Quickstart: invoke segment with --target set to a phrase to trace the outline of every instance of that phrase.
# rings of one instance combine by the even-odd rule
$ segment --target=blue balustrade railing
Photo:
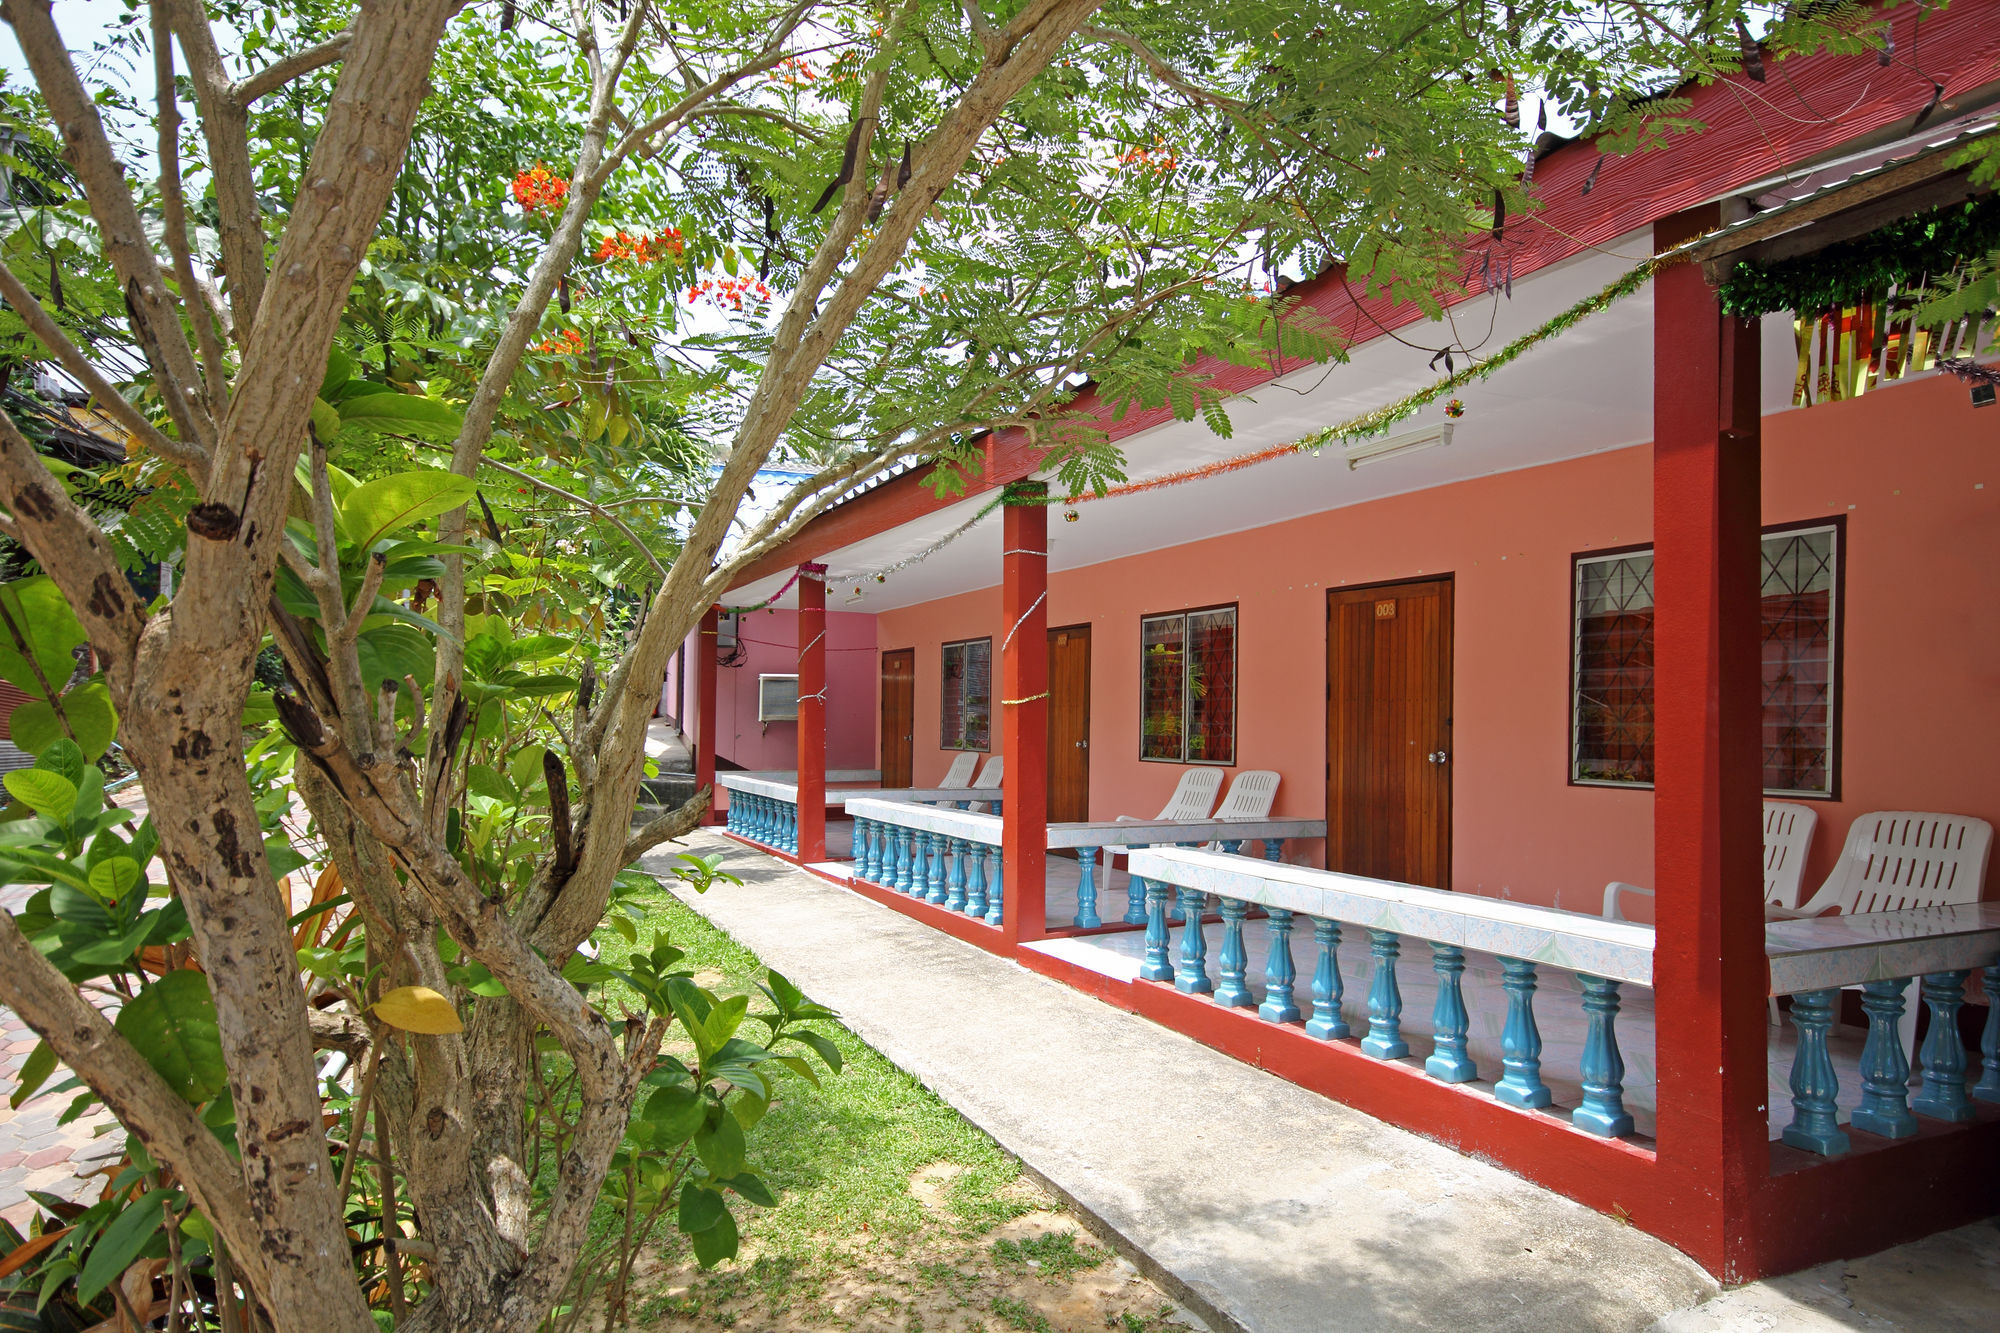
[[[1352,1041],[1369,1057],[1418,1065],[1405,1032],[1401,974],[1414,940],[1427,941],[1435,988],[1423,1074],[1523,1110],[1551,1109],[1556,1099],[1543,1074],[1543,1042],[1536,1011],[1542,969],[1558,969],[1574,979],[1553,992],[1583,1027],[1568,1118],[1578,1130],[1610,1139],[1634,1135],[1619,1028],[1626,984],[1651,985],[1652,928],[1547,909],[1211,853],[1155,848],[1133,851],[1131,894],[1143,913],[1144,949],[1138,976],[1234,1009],[1255,1006],[1260,1021],[1294,1024],[1319,1041]],[[1989,1006],[1976,1052],[1966,1050],[1957,1022],[1972,971],[1979,970],[1988,997],[2000,998],[2000,903],[1774,924],[1767,935],[1773,995],[1790,995],[1792,1116],[1779,1135],[1784,1143],[1826,1157],[1848,1152],[1853,1130],[1893,1139],[1914,1136],[1923,1120],[1959,1123],[1977,1118],[1976,1101],[2000,1103],[2000,1002]],[[1497,959],[1505,1008],[1498,1067],[1482,1070],[1468,1047],[1472,1024],[1464,981],[1469,949]],[[1831,1046],[1841,986],[1859,987],[1869,1029],[1847,1111]],[[1342,946],[1351,930],[1362,930],[1369,965],[1364,1030],[1354,1032],[1343,1012]],[[1268,912],[1268,935],[1261,1004],[1249,984],[1243,925],[1253,905]],[[1297,1003],[1293,938],[1310,928],[1314,952],[1308,1013]],[[1928,1010],[1929,1025],[1913,1067],[1906,1053],[1905,995]],[[1213,974],[1203,920],[1211,897],[1220,902],[1221,930]]]
[[[855,823],[855,848],[850,873],[855,879],[939,906],[949,912],[998,927],[1004,918],[1004,890],[1000,859],[1000,819],[997,815],[959,810],[949,803],[900,801],[871,797],[847,802]]]

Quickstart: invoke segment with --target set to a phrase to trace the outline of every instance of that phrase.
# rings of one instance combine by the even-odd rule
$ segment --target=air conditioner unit
[[[1366,439],[1352,442],[1345,446],[1343,453],[1350,470],[1363,464],[1439,445],[1450,445],[1456,423],[1446,422],[1425,429],[1377,439]]]
[[[796,721],[799,715],[798,702],[798,676],[794,674],[759,674],[758,719],[763,723],[778,721]]]

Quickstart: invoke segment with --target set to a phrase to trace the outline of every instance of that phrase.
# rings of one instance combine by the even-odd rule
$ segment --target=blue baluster
[[[1370,949],[1374,962],[1368,1005],[1370,1023],[1368,1036],[1361,1043],[1362,1052],[1379,1059],[1398,1059],[1408,1055],[1408,1047],[1400,1032],[1401,998],[1395,971],[1400,948],[1398,936],[1392,931],[1370,929]]]
[[[869,827],[867,846],[867,866],[866,877],[870,882],[883,883],[884,844],[887,840],[888,828],[882,821],[870,819],[868,823]]]
[[[1572,1123],[1585,1131],[1608,1138],[1631,1134],[1634,1122],[1622,1104],[1624,1064],[1616,1041],[1615,1021],[1620,1008],[1619,982],[1578,973],[1583,990],[1582,1004],[1588,1021],[1581,1063],[1583,1102],[1572,1114]]]
[[[1794,1116],[1780,1135],[1785,1144],[1827,1156],[1841,1155],[1850,1149],[1849,1136],[1838,1128],[1837,1113],[1838,1080],[1827,1046],[1827,1035],[1833,1023],[1838,989],[1824,989],[1793,994],[1790,1015],[1798,1036],[1790,1079]]]
[[[1285,840],[1281,838],[1267,838],[1263,840],[1264,850],[1263,855],[1266,860],[1273,863],[1279,863],[1283,861],[1284,845]]]
[[[912,857],[913,831],[907,827],[898,825],[895,829],[894,869],[891,886],[901,893],[908,894],[912,892]]]
[[[1178,890],[1183,919],[1182,944],[1175,984],[1177,990],[1192,994],[1209,994],[1213,987],[1206,973],[1206,945],[1202,921],[1206,895],[1198,889],[1182,887]]]
[[[775,803],[761,794],[753,797],[756,820],[752,835],[759,841],[771,846],[775,840],[774,821]]]
[[[1987,1015],[1981,1036],[1981,1076],[1970,1094],[1977,1099],[1992,1102],[2000,1102],[2000,961],[1983,968],[1982,978],[1988,1005]]]
[[[1218,844],[1222,853],[1233,855],[1239,854],[1244,839],[1222,839]]]
[[[1142,979],[1160,982],[1175,980],[1175,971],[1170,961],[1167,916],[1168,887],[1164,883],[1135,876],[1131,882],[1140,887],[1145,896],[1146,910],[1145,955],[1139,974]]]
[[[859,818],[852,820],[850,843],[850,874],[853,879],[866,880],[867,846],[867,820]]]
[[[1072,926],[1082,929],[1090,929],[1103,925],[1097,910],[1097,888],[1095,878],[1095,869],[1098,849],[1091,847],[1078,847],[1077,852],[1079,867],[1079,881],[1077,895],[1077,909],[1073,916]]]
[[[732,800],[741,804],[743,808],[740,831],[743,836],[753,839],[757,837],[757,798],[751,793],[734,793]]]
[[[933,832],[926,835],[926,856],[925,865],[927,892],[926,900],[936,905],[944,905],[948,891],[946,880],[946,840],[942,834]]]
[[[1963,991],[1969,968],[1926,975],[1922,981],[1922,997],[1929,1010],[1930,1023],[1921,1054],[1922,1087],[1910,1105],[1917,1114],[1950,1122],[1972,1121],[1975,1113],[1966,1094],[1967,1058],[1957,1028],[1957,1016],[1963,1004]]]
[[[1219,957],[1220,983],[1214,994],[1215,1002],[1226,1007],[1251,1007],[1256,1003],[1246,983],[1247,957],[1243,939],[1243,926],[1249,903],[1224,896],[1221,900],[1221,913],[1223,920],[1223,939]]]
[[[997,927],[1004,925],[1004,856],[1001,849],[997,846],[992,849],[992,870],[989,886],[986,920],[987,924]]]
[[[1861,1058],[1861,1102],[1850,1118],[1853,1128],[1893,1139],[1914,1135],[1919,1127],[1908,1107],[1909,1066],[1900,1030],[1909,978],[1863,982],[1862,1007],[1868,1018],[1868,1034]]]
[[[1304,1029],[1308,1035],[1320,1039],[1331,1040],[1348,1037],[1351,1029],[1340,1014],[1344,988],[1338,958],[1341,930],[1339,923],[1332,920],[1313,918],[1313,929],[1318,954],[1311,990],[1313,1012]]]
[[[986,911],[986,892],[984,866],[988,853],[985,844],[968,841],[965,845],[966,889],[965,914],[975,919],[983,919]]]
[[[954,837],[947,837],[943,840],[943,856],[946,862],[946,881],[947,891],[943,906],[950,911],[962,913],[966,906],[966,884],[964,870],[965,840]]]
[[[1503,989],[1507,996],[1507,1013],[1502,1039],[1504,1073],[1493,1094],[1505,1104],[1528,1110],[1550,1106],[1553,1096],[1539,1074],[1542,1045],[1533,1011],[1533,999],[1536,989],[1536,964],[1526,960],[1502,957]]]
[[[798,840],[799,820],[797,803],[788,801],[784,806],[785,818],[785,851],[796,856],[800,849]]]
[[[912,862],[910,895],[921,900],[927,900],[930,892],[928,873],[928,844],[929,834],[923,830],[913,830],[911,840]]]
[[[1433,1077],[1447,1083],[1467,1082],[1476,1077],[1476,1065],[1466,1052],[1469,1018],[1462,996],[1463,949],[1433,942],[1433,968],[1438,980],[1438,990],[1433,1013],[1434,1051],[1426,1060],[1425,1070]]]
[[[1130,873],[1128,860],[1127,906],[1122,919],[1125,924],[1144,925],[1149,924],[1150,918],[1147,907],[1145,883],[1142,878]],[[1106,876],[1108,882],[1111,866],[1111,855],[1107,852],[1106,863]]]
[[[1290,939],[1294,918],[1292,911],[1274,907],[1268,909],[1269,941],[1265,974],[1266,998],[1259,1008],[1259,1016],[1269,1021],[1283,1023],[1298,1021],[1301,1015],[1294,998],[1295,969],[1292,956]]]
[[[725,831],[732,833],[739,832],[738,821],[738,809],[739,799],[733,792],[728,795],[729,803],[725,810]]]

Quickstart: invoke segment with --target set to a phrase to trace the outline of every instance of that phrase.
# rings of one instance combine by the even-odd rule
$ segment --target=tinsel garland
[[[1984,257],[2000,249],[2000,196],[1988,195],[1971,201],[1948,204],[1901,219],[1860,237],[1802,256],[1769,264],[1739,263],[1717,292],[1724,312],[1747,319],[1784,310],[1811,316],[1880,299],[1893,287],[1905,294],[1928,278],[1948,274],[1967,261]]]

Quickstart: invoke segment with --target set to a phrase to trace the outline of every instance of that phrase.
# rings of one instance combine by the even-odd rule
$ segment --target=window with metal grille
[[[1767,794],[1830,798],[1837,794],[1837,681],[1842,527],[1837,521],[1768,530],[1763,538],[1761,596],[1763,781]],[[1649,786],[1654,780],[1654,687],[1653,552],[1643,549],[1574,558],[1571,782],[1582,784]]]
[[[991,637],[943,644],[942,653],[941,748],[951,750],[989,751],[991,743]]]
[[[1141,759],[1162,762],[1231,765],[1235,763],[1237,607],[1225,606],[1141,618]]]

